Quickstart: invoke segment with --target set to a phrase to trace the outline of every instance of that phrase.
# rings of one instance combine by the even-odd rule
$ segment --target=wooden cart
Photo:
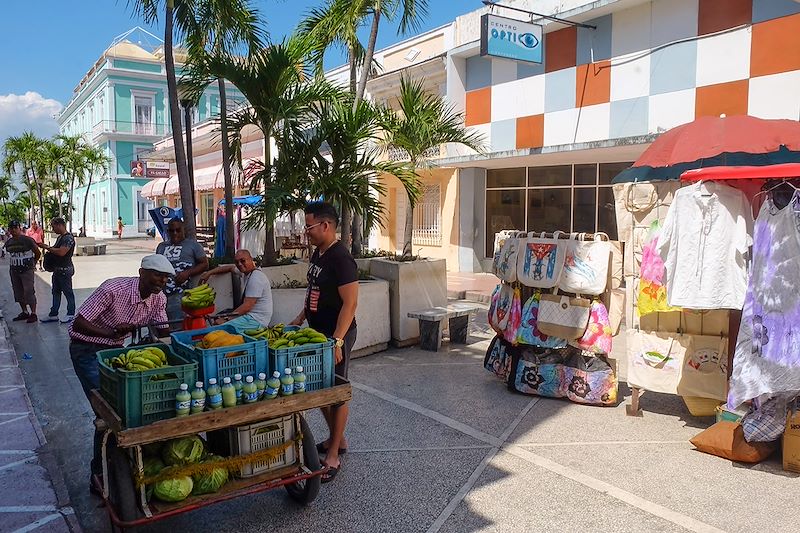
[[[328,470],[321,467],[314,438],[302,414],[306,410],[339,404],[351,400],[352,390],[350,383],[337,376],[333,387],[316,391],[196,414],[185,417],[164,420],[140,427],[125,430],[118,415],[96,390],[92,392],[91,403],[95,411],[108,427],[103,437],[103,476],[94,480],[101,490],[113,527],[124,529],[146,524],[220,502],[284,486],[293,499],[304,505],[313,501],[319,492],[322,475]],[[143,445],[194,435],[198,433],[247,425],[289,415],[293,416],[295,427],[302,435],[302,441],[297,443],[297,460],[294,464],[244,479],[230,479],[217,493],[190,497],[178,503],[165,503],[155,500],[147,501],[144,486],[137,488],[134,481],[134,471],[143,476]]]

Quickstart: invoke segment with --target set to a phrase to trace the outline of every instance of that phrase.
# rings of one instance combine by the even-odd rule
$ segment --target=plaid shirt
[[[79,308],[78,313],[93,324],[110,329],[125,323],[144,326],[153,322],[166,322],[166,296],[162,293],[151,295],[142,300],[139,291],[139,277],[120,277],[108,280],[100,285]],[[118,347],[123,346],[126,335],[116,338],[95,337],[74,331],[74,321],[69,328],[69,334],[71,339],[83,342]]]

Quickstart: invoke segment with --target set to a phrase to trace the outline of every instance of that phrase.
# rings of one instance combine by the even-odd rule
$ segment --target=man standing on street
[[[165,323],[167,318],[165,311],[166,297],[162,292],[168,279],[175,274],[173,267],[164,256],[153,254],[142,259],[138,277],[117,277],[103,282],[82,304],[74,321],[69,328],[70,344],[69,349],[73,367],[88,400],[91,390],[99,388],[99,370],[96,352],[100,350],[122,347],[127,336],[135,330],[151,323]],[[102,421],[95,419],[94,453],[91,465],[91,475],[99,475],[102,471],[101,455],[102,435]],[[169,330],[165,328],[158,328],[158,336],[168,336]],[[90,491],[97,493],[90,476]]]
[[[20,306],[21,312],[13,321],[25,320],[28,324],[37,322],[36,307],[36,299],[34,281],[35,276],[34,272],[35,266],[41,256],[39,249],[35,241],[30,237],[23,235],[20,223],[13,220],[9,225],[10,236],[5,245],[5,249],[10,258],[10,276],[15,300]]]
[[[335,237],[339,219],[336,209],[329,203],[317,202],[308,205],[305,210],[306,225],[305,229],[309,242],[317,248],[311,258],[307,276],[308,286],[304,308],[291,324],[300,325],[306,319],[310,326],[335,341],[334,353],[336,366],[335,374],[347,378],[350,354],[357,335],[355,316],[358,298],[358,268],[348,249]],[[323,484],[333,480],[341,467],[339,455],[346,452],[347,444],[344,436],[349,410],[347,403],[321,408],[329,430],[329,438],[317,446],[318,450],[326,455],[323,464],[331,470],[322,478]]]
[[[185,236],[184,224],[181,219],[175,218],[169,221],[167,229],[169,241],[160,243],[157,247],[156,253],[165,256],[171,263],[176,273],[174,279],[169,279],[164,291],[167,296],[167,315],[170,321],[182,320],[184,316],[181,306],[182,291],[189,288],[189,281],[191,277],[202,273],[208,269],[209,263],[204,250],[198,242]]]
[[[44,243],[44,232],[42,227],[38,224],[37,220],[34,219],[31,224],[30,228],[27,229],[25,233],[28,237],[32,238],[37,245]],[[41,254],[37,260],[36,269],[44,271],[40,262]]]
[[[54,322],[59,320],[59,312],[62,293],[67,300],[67,315],[61,319],[61,323],[69,323],[74,319],[76,303],[72,285],[72,279],[75,272],[72,260],[75,244],[74,236],[66,230],[66,221],[60,217],[54,217],[51,222],[52,231],[58,235],[55,245],[49,246],[40,242],[39,246],[45,251],[45,262],[52,273],[52,288],[53,302],[48,316],[41,319],[41,322]]]

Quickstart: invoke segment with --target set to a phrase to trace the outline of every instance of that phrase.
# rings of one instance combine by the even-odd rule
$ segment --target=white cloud
[[[0,95],[0,143],[4,142],[7,137],[21,135],[24,131],[31,131],[41,137],[50,137],[58,132],[58,126],[54,117],[63,107],[61,103],[56,100],[46,98],[36,92],[29,91],[22,95],[13,94]]]

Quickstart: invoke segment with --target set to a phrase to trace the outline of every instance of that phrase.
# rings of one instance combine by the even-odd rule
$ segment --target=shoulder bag
[[[560,289],[567,292],[594,295],[598,295],[604,292],[607,287],[609,263],[611,255],[611,245],[606,234],[596,233],[592,240],[582,240],[585,234],[581,234],[575,238],[566,241],[565,266],[559,284]]]
[[[543,293],[540,298],[537,328],[544,334],[568,340],[577,339],[583,336],[587,328],[590,316],[591,301],[585,298],[560,295],[555,290],[556,294]]]
[[[518,262],[517,269],[519,281],[529,287],[549,289],[558,285],[564,266],[567,240],[561,240],[557,237],[562,233],[556,231],[553,238],[543,238],[544,232],[539,237],[532,231],[527,237],[518,254]]]

